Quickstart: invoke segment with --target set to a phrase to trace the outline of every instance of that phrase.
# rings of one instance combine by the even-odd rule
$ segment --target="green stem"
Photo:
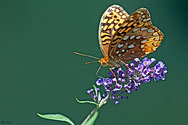
[[[85,124],[95,113],[97,111],[102,107],[102,105],[106,104],[109,98],[109,93],[105,98],[101,100],[97,107],[91,111],[91,112],[85,119],[81,124],[81,125],[85,125]]]

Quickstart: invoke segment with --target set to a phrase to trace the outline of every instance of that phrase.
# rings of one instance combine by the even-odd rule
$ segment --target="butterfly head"
[[[100,58],[102,59],[98,60],[99,64],[100,62],[102,66],[108,66],[108,61],[109,61],[108,57],[103,57],[105,58]]]

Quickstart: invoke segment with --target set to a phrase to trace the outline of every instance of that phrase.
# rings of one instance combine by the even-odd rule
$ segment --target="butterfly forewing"
[[[109,58],[115,62],[121,62],[119,61],[127,62],[134,59],[135,58],[139,58],[143,57],[148,54],[156,50],[157,47],[159,47],[161,40],[162,42],[163,36],[162,32],[152,25],[150,18],[150,15],[147,9],[143,8],[140,8],[128,17],[121,25],[119,29],[118,29],[113,37],[111,44],[110,42],[109,51]]]
[[[121,7],[117,5],[113,5],[109,7],[104,13],[101,18],[101,20],[99,26],[99,40],[100,48],[104,56],[108,56],[108,53],[111,41],[112,41],[112,35],[113,37],[115,33],[116,33],[120,26],[128,16],[127,12]]]

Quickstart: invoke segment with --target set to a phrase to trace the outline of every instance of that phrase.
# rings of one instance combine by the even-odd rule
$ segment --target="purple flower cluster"
[[[100,101],[99,94],[99,88],[96,88],[96,92],[94,89],[91,89],[87,90],[87,93],[91,95],[90,96],[94,99],[93,100],[98,103]]]
[[[120,100],[129,98],[127,97],[129,96],[125,96],[122,94],[130,94],[134,89],[134,91],[138,90],[140,85],[142,85],[142,83],[146,83],[150,82],[152,78],[156,81],[160,79],[165,80],[165,74],[167,73],[167,69],[162,61],[159,61],[155,66],[151,67],[151,64],[155,62],[157,60],[153,58],[149,59],[146,57],[141,61],[137,58],[133,59],[135,60],[129,64],[125,64],[126,70],[125,72],[122,68],[117,68],[113,69],[113,73],[111,72],[108,74],[110,75],[109,78],[101,78],[96,81],[96,84],[99,86],[103,86],[105,90],[103,95],[102,98],[105,98],[109,93],[111,99],[116,103],[114,104],[118,104]],[[91,97],[94,98],[94,96]],[[114,75],[115,73],[115,77]]]

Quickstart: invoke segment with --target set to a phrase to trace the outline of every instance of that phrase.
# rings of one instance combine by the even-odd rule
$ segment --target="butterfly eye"
[[[102,64],[100,65],[104,65],[102,66],[107,65],[108,60],[104,58],[101,58],[98,62]]]

